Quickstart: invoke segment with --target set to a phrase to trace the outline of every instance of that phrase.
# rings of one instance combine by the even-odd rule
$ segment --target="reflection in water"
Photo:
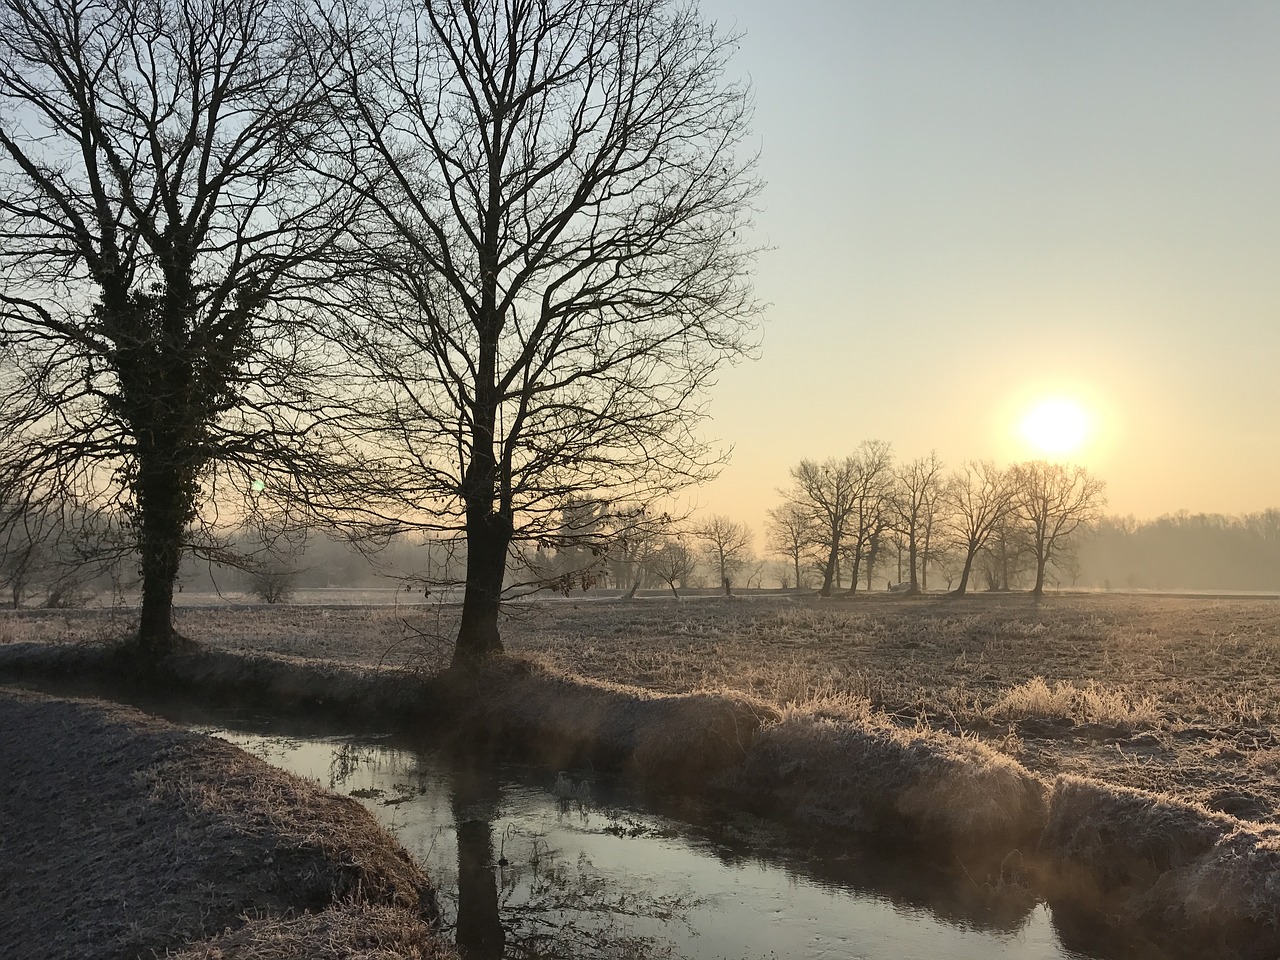
[[[449,779],[457,845],[456,941],[466,960],[524,960],[592,960],[675,957],[674,945],[653,936],[639,935],[629,924],[642,918],[670,924],[682,922],[686,910],[698,901],[681,891],[654,894],[598,872],[585,853],[571,859],[552,846],[545,834],[508,821],[494,847],[494,824],[501,816],[502,787],[493,769],[463,764],[451,768]],[[590,793],[585,783],[574,783],[561,773],[553,792],[559,822],[587,823]]]
[[[957,960],[1134,960],[1156,956],[1114,931],[1091,940],[1081,935],[1092,920],[1050,910],[1016,882],[1016,863],[994,880],[868,852],[825,835],[806,842],[746,815],[674,800],[664,816],[646,812],[626,790],[595,781],[588,790],[581,775],[550,776],[508,767],[488,767],[344,737],[283,738],[218,732],[269,761],[362,800],[428,870],[441,889],[442,907],[467,960],[613,960],[672,957],[736,960],[774,956],[801,960],[935,958]]]
[[[451,772],[451,805],[456,825],[458,871],[456,933],[457,944],[466,960],[500,960],[504,954],[505,935],[499,911],[498,888],[493,850],[492,823],[496,816],[500,798],[500,787],[495,777],[470,767],[458,767]]]

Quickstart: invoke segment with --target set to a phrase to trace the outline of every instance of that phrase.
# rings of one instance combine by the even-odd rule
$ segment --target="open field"
[[[782,705],[822,703],[833,712],[881,710],[905,727],[926,726],[983,739],[1047,778],[1070,772],[1167,794],[1252,820],[1280,820],[1280,601],[1062,594],[1035,603],[1026,595],[904,598],[875,595],[830,600],[777,596],[742,598],[553,599],[512,605],[502,628],[507,648],[579,674],[669,692],[727,688],[747,692]],[[192,639],[214,648],[268,652],[433,671],[447,665],[454,609],[447,606],[372,606],[188,607],[179,612],[179,628]],[[0,641],[50,639],[77,642],[106,640],[128,628],[128,612],[9,613],[0,618]]]

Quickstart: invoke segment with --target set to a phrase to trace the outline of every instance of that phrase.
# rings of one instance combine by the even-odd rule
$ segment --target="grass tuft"
[[[1159,704],[1153,696],[1143,696],[1135,699],[1093,680],[1081,687],[1070,681],[1059,681],[1050,686],[1041,675],[1035,677],[1006,691],[988,711],[989,718],[996,721],[1041,720],[1099,724],[1128,731],[1158,727],[1163,719]]]

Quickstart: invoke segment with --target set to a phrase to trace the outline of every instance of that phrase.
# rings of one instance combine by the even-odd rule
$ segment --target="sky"
[[[729,467],[691,498],[698,508],[748,522],[762,547],[765,516],[800,459],[849,455],[864,438],[889,441],[902,461],[936,452],[948,465],[985,457],[1005,464],[1045,455],[1020,436],[1020,422],[1040,399],[1064,397],[1084,410],[1090,426],[1082,446],[1061,458],[1083,465],[1107,482],[1110,512],[1144,519],[1182,510],[1238,514],[1280,505],[1280,61],[1280,3],[1164,0],[790,0],[700,0],[704,18],[744,34],[731,68],[752,84],[756,103],[753,130],[764,188],[757,217],[757,296],[767,304],[759,359],[725,370],[711,395],[709,435],[734,448]]]

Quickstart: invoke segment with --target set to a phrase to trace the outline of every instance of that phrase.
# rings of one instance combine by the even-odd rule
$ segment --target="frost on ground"
[[[1267,821],[1280,816],[1280,602],[1262,599],[1216,599],[1066,594],[1035,601],[1024,595],[908,598],[870,595],[828,600],[781,596],[624,600],[586,596],[510,604],[501,629],[507,648],[568,672],[663,692],[736,690],[784,707],[867,709],[902,727],[937,729],[982,740],[1047,778],[1066,772],[1158,792],[1244,818]],[[193,607],[179,611],[179,630],[208,647],[396,666],[429,673],[448,665],[455,607],[401,603],[376,605]],[[0,617],[0,640],[104,641],[127,631],[129,611],[18,612]]]
[[[54,959],[92,957],[114,960],[179,952],[189,960],[319,960],[342,957],[387,960],[448,960],[455,957],[430,926],[438,918],[435,890],[399,844],[358,804],[271,767],[224,742],[185,731],[125,707],[92,701],[66,700],[15,691],[0,691],[0,727],[22,734],[0,740],[0,767],[7,779],[0,806],[0,939],[7,956]],[[308,923],[290,922],[305,910],[316,914]]]

